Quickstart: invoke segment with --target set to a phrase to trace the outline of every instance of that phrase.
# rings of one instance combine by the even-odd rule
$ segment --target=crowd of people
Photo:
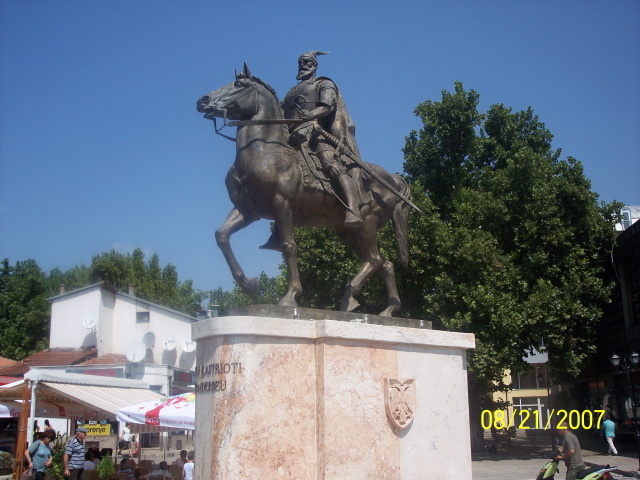
[[[160,462],[155,469],[147,474],[142,474],[136,462],[133,458],[123,458],[117,473],[127,475],[129,480],[155,480],[163,477],[168,480],[193,480],[193,476],[194,460],[195,456],[193,451],[188,452],[185,450],[181,450],[179,458],[172,464],[181,468],[182,474],[181,478],[175,478],[170,471],[170,467],[166,461]]]
[[[123,458],[116,473],[121,474],[126,474],[129,480],[158,480],[162,478],[169,480],[193,480],[194,452],[182,450],[173,465],[179,468],[180,476],[176,479],[170,468],[166,461],[162,461],[150,472],[144,472],[137,463],[133,454],[134,450],[131,450],[131,456]],[[64,466],[64,475],[69,480],[81,480],[84,471],[94,471],[103,459],[99,448],[85,448],[86,428],[78,426],[74,436],[67,444],[63,458]],[[31,444],[24,454],[26,468],[32,470],[33,480],[44,480],[48,468],[52,463],[52,452],[49,445],[56,437],[56,432],[50,427],[49,422],[45,421],[46,430],[38,433],[38,439]],[[135,436],[131,436],[131,444],[139,448]]]

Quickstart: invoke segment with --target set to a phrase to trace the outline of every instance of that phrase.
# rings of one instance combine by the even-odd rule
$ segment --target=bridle
[[[214,111],[222,113],[223,125],[218,129],[215,115],[213,121],[215,133],[231,141],[236,142],[236,138],[221,133],[221,130],[226,127],[237,126],[242,126],[246,124],[241,121],[234,121],[230,123],[227,120],[227,107],[250,93],[254,93],[253,104],[255,108],[252,117],[258,113],[257,90],[257,86],[252,81],[250,88],[246,89],[239,94],[233,97],[220,107],[215,107]]]

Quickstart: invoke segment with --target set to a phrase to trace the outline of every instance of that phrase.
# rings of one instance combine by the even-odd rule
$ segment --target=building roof
[[[83,365],[111,365],[128,363],[125,355],[119,354],[110,353],[94,358],[93,358],[81,363]]]
[[[54,348],[35,353],[21,361],[10,364],[0,368],[0,376],[21,377],[25,375],[31,367],[44,366],[53,366],[76,365],[87,361],[97,356],[97,350],[93,349],[86,350],[66,348]]]
[[[9,359],[4,357],[0,357],[0,368],[16,363],[18,362],[15,360]]]
[[[104,282],[101,282],[67,292],[51,297],[47,299],[50,303],[58,299],[86,290],[94,289],[97,287],[104,289],[120,296],[136,300],[136,301],[143,302],[150,306],[174,313],[187,318],[194,322],[198,320],[197,318],[187,314],[161,305],[150,301],[138,296],[125,293]]]

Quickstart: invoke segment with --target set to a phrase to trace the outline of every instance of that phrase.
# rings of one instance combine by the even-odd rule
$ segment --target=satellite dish
[[[133,363],[142,361],[146,355],[146,349],[145,345],[141,342],[132,342],[127,346],[125,354],[128,360]]]
[[[98,320],[96,316],[92,314],[89,314],[84,316],[83,321],[83,325],[86,329],[91,330],[97,325],[98,321]]]
[[[166,338],[163,343],[163,346],[164,350],[169,351],[175,350],[177,341],[175,336],[171,336],[171,337]]]
[[[156,338],[155,339],[155,334],[152,332],[148,332],[143,336],[142,341],[142,342],[146,348],[147,349],[151,349],[154,347]]]
[[[196,343],[192,341],[186,341],[182,343],[182,350],[185,352],[193,352],[196,348]]]

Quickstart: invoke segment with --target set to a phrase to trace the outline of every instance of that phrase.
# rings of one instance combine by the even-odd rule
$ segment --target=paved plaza
[[[549,444],[533,443],[520,435],[509,443],[500,443],[497,456],[486,453],[473,455],[472,469],[473,473],[473,480],[534,480],[550,455],[551,449]],[[595,435],[584,439],[584,435],[579,435],[580,440],[583,451],[583,459],[587,465],[609,465],[618,467],[617,471],[612,472],[613,478],[639,478],[638,471],[638,454],[634,438],[630,436],[616,438],[616,446],[619,452],[617,456],[606,456],[606,443]],[[565,478],[566,470],[562,463],[559,471],[555,476],[555,480],[561,480]]]

